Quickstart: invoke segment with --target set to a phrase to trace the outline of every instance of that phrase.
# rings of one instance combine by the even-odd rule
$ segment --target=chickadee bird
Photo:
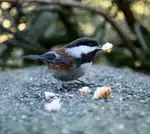
[[[58,89],[61,89],[62,87],[62,81],[70,81],[75,80],[79,78],[85,74],[87,69],[91,64],[95,56],[98,51],[104,49],[102,48],[101,48],[97,41],[94,39],[86,37],[84,37],[82,38],[76,39],[76,40],[70,43],[63,48],[59,50],[53,51],[49,51],[41,55],[32,55],[24,56],[25,59],[30,59],[42,61],[47,63],[48,67],[48,69],[50,69],[52,73],[52,75],[55,79],[59,80],[58,83]]]

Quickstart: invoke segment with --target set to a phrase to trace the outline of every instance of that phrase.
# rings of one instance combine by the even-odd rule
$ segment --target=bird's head
[[[95,55],[97,51],[101,49],[98,43],[95,39],[87,37],[84,37],[80,38],[70,43],[64,48],[67,53],[72,56],[77,58],[81,58],[82,55],[88,55],[89,53],[93,53]]]

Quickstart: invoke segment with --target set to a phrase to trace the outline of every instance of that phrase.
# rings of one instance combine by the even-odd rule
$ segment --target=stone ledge
[[[3,134],[7,133],[8,134],[35,134],[39,133],[42,134],[97,134],[99,133],[104,134],[108,133],[121,134],[129,133],[136,134],[149,134],[150,128],[149,129],[150,123],[150,77],[142,74],[106,66],[100,65],[91,67],[90,75],[89,79],[90,79],[101,86],[111,86],[112,90],[111,97],[108,99],[92,100],[92,94],[86,95],[81,95],[75,88],[67,92],[63,91],[57,91],[56,89],[55,80],[47,72],[45,67],[33,67],[3,72],[0,72],[0,132]],[[57,113],[48,113],[43,110],[43,106],[45,102],[49,102],[52,100],[46,100],[44,96],[44,91],[51,91],[60,94],[61,101],[63,105],[61,111]]]

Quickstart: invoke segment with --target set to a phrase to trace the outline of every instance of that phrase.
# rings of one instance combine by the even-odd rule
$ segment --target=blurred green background
[[[150,0],[1,0],[0,3],[0,70],[4,70],[34,65],[38,64],[42,64],[41,62],[25,60],[22,59],[21,56],[31,54],[41,54],[51,49],[56,49],[62,47],[66,44],[80,37],[86,36],[96,38],[100,44],[111,42],[114,46],[112,53],[107,54],[103,54],[99,53],[99,56],[95,60],[96,62],[115,66],[125,68],[132,69],[143,72],[150,72],[150,26],[149,28],[150,20]]]

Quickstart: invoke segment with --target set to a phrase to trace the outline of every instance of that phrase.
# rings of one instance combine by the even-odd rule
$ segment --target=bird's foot
[[[78,79],[76,81],[80,82],[80,84],[84,85],[82,86],[87,86],[94,85],[93,81],[91,84],[91,81],[85,82],[82,81]]]
[[[72,85],[65,85],[62,81],[58,80],[57,86],[57,90],[60,91],[64,91],[62,92],[68,91],[72,88],[69,87]]]
[[[57,86],[57,90],[60,91],[68,91],[74,88],[77,88],[85,86],[90,86],[91,87],[95,85],[93,82],[92,84],[90,80],[90,83],[89,81],[87,82],[81,81],[83,80],[76,79],[77,83],[68,83],[70,84],[66,86],[62,84],[64,83],[63,82],[59,80],[58,79]],[[62,90],[63,89],[65,90]]]

